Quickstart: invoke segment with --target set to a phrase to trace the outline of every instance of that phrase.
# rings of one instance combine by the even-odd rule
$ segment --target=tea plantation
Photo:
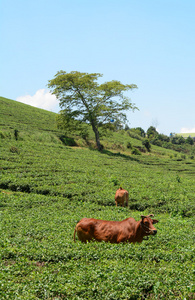
[[[55,114],[0,97],[0,116],[1,120],[0,135],[0,216],[1,233],[0,244],[0,299],[133,299],[195,299],[195,231],[194,225],[195,203],[195,160],[187,157],[182,159],[179,153],[153,146],[151,153],[143,153],[139,155],[132,155],[130,150],[126,147],[127,142],[140,147],[141,142],[128,136],[124,131],[103,138],[104,150],[99,152],[91,146],[87,147],[84,140],[74,136],[77,146],[69,146],[67,141],[73,141],[71,134],[63,140],[63,134],[55,126]],[[146,237],[141,244],[115,244],[94,242],[83,244],[77,240],[74,244],[73,235],[75,226],[82,217],[90,217],[111,220],[122,220],[130,216],[139,221],[141,214],[154,214],[159,223],[155,225],[158,232],[156,236]],[[129,191],[129,207],[116,207],[114,197],[116,189],[121,186]]]

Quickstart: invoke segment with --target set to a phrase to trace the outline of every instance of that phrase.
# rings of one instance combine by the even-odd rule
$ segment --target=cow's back
[[[85,243],[92,240],[109,242],[112,243],[118,243],[127,241],[132,233],[132,229],[134,229],[134,221],[136,224],[136,222],[133,218],[129,218],[125,220],[121,221],[113,221],[101,220],[90,218],[85,218],[81,220],[80,220],[78,224],[76,225],[75,232],[77,232],[78,237],[80,241],[85,242]]]
[[[75,229],[77,233],[77,235],[80,241],[85,242],[93,240],[100,241],[108,241],[112,242],[111,240],[116,243],[117,241],[118,226],[115,225],[121,222],[113,221],[102,220],[90,218],[82,218],[77,224]]]

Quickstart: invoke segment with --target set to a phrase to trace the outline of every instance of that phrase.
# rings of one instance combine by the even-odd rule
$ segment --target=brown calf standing
[[[124,189],[121,186],[116,192],[115,197],[115,202],[117,207],[118,204],[124,207],[124,204],[125,202],[127,207],[128,205],[129,195],[128,191]]]

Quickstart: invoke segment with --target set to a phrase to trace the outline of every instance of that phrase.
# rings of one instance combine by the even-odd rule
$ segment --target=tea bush
[[[187,157],[179,161],[175,152],[152,146],[150,154],[132,155],[128,152],[126,136],[129,142],[130,136],[126,133],[120,134],[117,141],[117,133],[102,142],[116,145],[114,150],[104,149],[101,153],[93,149],[66,146],[59,138],[60,132],[55,133],[54,127],[48,119],[49,115],[45,113],[42,119],[37,111],[34,119],[25,111],[24,126],[16,121],[16,115],[21,122],[20,111],[16,106],[10,113],[8,124],[2,118],[3,131],[12,132],[12,135],[7,134],[1,139],[0,178],[0,224],[1,228],[0,251],[0,299],[194,299],[195,290],[194,283],[194,232],[195,198],[194,192],[195,180],[195,162]],[[159,222],[155,226],[158,232],[156,236],[145,238],[141,244],[127,244],[93,243],[83,244],[77,240],[74,244],[73,235],[75,226],[82,217],[90,217],[111,220],[122,220],[131,216],[140,221],[140,215],[154,213]],[[129,191],[129,207],[116,207],[114,199],[115,191],[121,186]],[[131,139],[132,147],[142,147],[142,140]],[[18,128],[19,132],[18,140],[14,139],[13,128]],[[11,147],[16,147],[20,152],[10,152]]]

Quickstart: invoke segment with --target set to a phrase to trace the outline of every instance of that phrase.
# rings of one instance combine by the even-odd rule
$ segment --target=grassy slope
[[[16,101],[10,100],[6,98],[0,97],[0,124],[3,129],[8,129],[29,130],[31,131],[36,129],[45,130],[49,130],[51,131],[56,129],[55,124],[55,113],[50,112],[27,105]]]
[[[1,105],[1,130],[10,133],[0,140],[1,159],[0,196],[1,222],[2,227],[0,255],[2,259],[1,266],[0,299],[66,299],[145,299],[193,299],[194,290],[193,281],[194,243],[192,233],[194,221],[194,208],[195,162],[189,159],[180,161],[174,152],[155,147],[150,155],[132,156],[125,145],[128,140],[135,146],[141,145],[140,141],[129,138],[125,133],[104,138],[103,142],[110,147],[102,153],[86,148],[66,147],[60,140],[54,124],[55,114],[47,112],[0,97]],[[131,216],[138,220],[141,214],[154,213],[159,222],[156,226],[158,230],[157,236],[144,240],[142,244],[113,245],[101,243],[82,244],[73,242],[73,233],[76,222],[83,217],[91,217],[118,220]],[[115,208],[114,203],[114,194],[119,184],[130,191],[130,208]],[[12,132],[15,128],[19,129],[19,139],[16,141]],[[9,112],[4,107],[9,107]]]

